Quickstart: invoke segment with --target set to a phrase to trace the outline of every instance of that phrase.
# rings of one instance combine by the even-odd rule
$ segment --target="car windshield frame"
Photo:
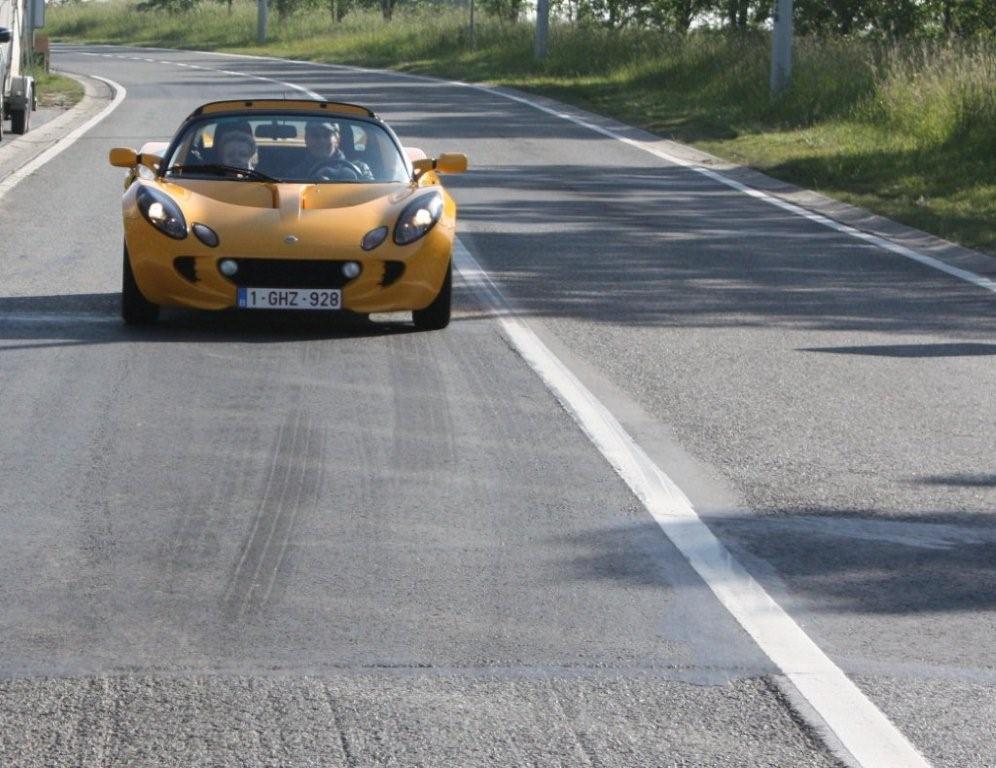
[[[414,168],[395,132],[386,124],[377,118],[336,112],[317,112],[313,110],[273,109],[254,110],[242,110],[193,115],[180,126],[163,155],[163,160],[156,172],[156,177],[162,180],[176,181],[181,180],[250,182],[261,183],[260,178],[254,178],[251,172],[241,175],[234,173],[230,176],[171,174],[169,168],[190,164],[171,162],[188,135],[202,124],[234,119],[256,120],[260,118],[281,118],[297,121],[320,118],[325,121],[340,122],[366,123],[383,132],[393,146],[404,169],[404,178],[385,180],[353,179],[294,179],[274,178],[270,183],[335,184],[409,184],[414,178]]]

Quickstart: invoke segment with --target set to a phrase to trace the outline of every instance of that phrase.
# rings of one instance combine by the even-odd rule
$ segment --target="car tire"
[[[126,324],[133,325],[150,325],[155,323],[159,316],[159,306],[147,300],[141,292],[135,280],[130,263],[127,247],[125,245],[123,257],[123,271],[121,302],[121,314]]]
[[[30,123],[30,106],[22,110],[12,110],[10,114],[11,124],[11,133],[21,135],[28,132]]]
[[[451,318],[452,272],[452,261],[448,266],[443,284],[435,299],[425,309],[413,311],[413,322],[417,329],[424,330],[440,330],[447,327]]]

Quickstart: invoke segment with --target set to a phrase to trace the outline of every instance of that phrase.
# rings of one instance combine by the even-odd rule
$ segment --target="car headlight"
[[[185,219],[178,205],[169,197],[163,193],[153,188],[143,186],[137,192],[136,201],[139,209],[144,218],[153,226],[168,236],[175,239],[183,239],[187,237],[187,227]]]
[[[394,242],[399,245],[404,245],[414,242],[427,234],[440,219],[443,209],[443,202],[442,195],[436,191],[429,194],[420,196],[406,206],[399,217],[394,230]]]

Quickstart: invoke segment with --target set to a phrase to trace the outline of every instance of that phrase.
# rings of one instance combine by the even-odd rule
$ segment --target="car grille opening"
[[[294,288],[342,288],[350,282],[342,273],[342,266],[348,260],[301,260],[246,258],[235,258],[238,268],[235,274],[225,278],[240,287]]]

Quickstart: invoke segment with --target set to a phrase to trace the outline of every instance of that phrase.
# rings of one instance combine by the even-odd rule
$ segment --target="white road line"
[[[246,78],[271,83],[304,93],[311,99],[320,100],[324,100],[321,95],[305,87],[292,83],[268,77],[246,73],[228,70],[219,70],[211,68],[203,68],[205,69],[227,75]],[[162,64],[169,64],[172,62],[163,61]]]
[[[83,135],[100,122],[118,107],[124,100],[127,94],[126,89],[114,81],[105,78],[93,76],[111,87],[115,94],[110,104],[86,122],[76,128],[53,145],[16,171],[7,176],[0,184],[0,200],[18,184],[72,145]]]
[[[303,93],[313,100],[324,100],[321,95],[303,86],[269,77],[236,71],[213,68],[167,60],[161,60],[145,59],[145,61],[171,66],[177,66],[217,73],[235,77],[270,83]]]
[[[509,308],[496,285],[459,240],[454,248],[454,262],[463,280],[473,288],[486,307],[490,308],[509,342],[539,377],[643,504],[660,527],[731,614],[807,700],[858,764],[867,768],[925,768],[929,765],[897,728],[826,655],[748,573],[698,516],[690,501],[669,476],[655,464],[606,407],[578,379]]]
[[[137,60],[170,66],[176,66],[205,71],[274,84],[303,93],[313,100],[324,100],[320,94],[303,86],[269,77],[242,72],[214,68],[168,60],[162,60],[122,55],[106,54],[94,54],[84,53],[84,55],[98,55],[125,60]]]
[[[345,65],[296,61],[271,57],[201,51],[197,54],[241,58],[252,58],[301,66],[313,66],[434,82],[480,91],[519,103],[605,136],[707,177],[742,193],[841,233],[864,241],[884,250],[897,254],[990,291],[996,293],[996,281],[970,271],[962,269],[882,237],[861,230],[799,206],[730,178],[717,171],[676,156],[648,143],[623,136],[616,132],[575,116],[543,105],[526,98],[484,85],[427,76]]]
[[[6,314],[0,313],[0,321],[6,323],[29,324],[111,324],[109,323],[120,324],[120,318],[115,315],[102,315],[95,313],[20,313]],[[17,299],[18,297],[5,296],[4,300]]]

